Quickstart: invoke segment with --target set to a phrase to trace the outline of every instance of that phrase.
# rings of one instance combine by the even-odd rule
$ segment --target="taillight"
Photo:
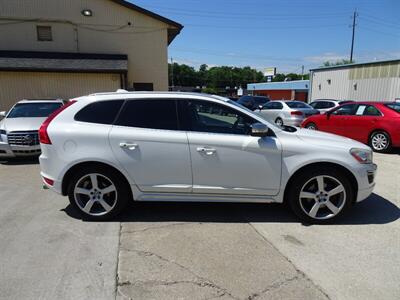
[[[49,116],[42,124],[39,130],[39,140],[41,144],[52,144],[47,132],[47,129],[52,120],[59,114],[64,110],[71,105],[77,101],[69,101],[68,103],[62,106],[56,110],[51,114]]]
[[[45,183],[51,186],[55,185],[54,184],[54,180],[47,178],[43,176],[44,177],[42,177]]]
[[[300,111],[291,111],[291,115],[303,116],[302,115],[304,114]]]

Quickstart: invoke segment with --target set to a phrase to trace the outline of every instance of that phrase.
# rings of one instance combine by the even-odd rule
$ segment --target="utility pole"
[[[303,64],[301,68],[302,68],[301,76],[302,75],[301,77],[303,81],[304,77],[304,75],[303,77],[304,73],[304,65]]]
[[[353,50],[354,46],[355,30],[356,22],[356,18],[358,15],[355,9],[353,15],[352,33],[352,35],[351,49],[350,58],[350,63],[354,62],[353,61]]]
[[[173,89],[174,85],[174,68],[173,59],[171,56],[170,60],[171,58],[171,86]]]

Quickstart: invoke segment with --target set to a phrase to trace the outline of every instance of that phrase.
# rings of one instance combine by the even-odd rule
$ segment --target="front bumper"
[[[10,144],[4,142],[0,142],[0,158],[10,158],[19,157],[36,156],[40,155],[41,151],[40,145],[29,146],[25,146],[9,145]]]
[[[375,186],[375,180],[377,169],[377,165],[375,164],[366,164],[359,168],[358,173],[358,180],[359,188],[358,190],[356,202],[359,202],[368,198],[373,191],[373,190]]]

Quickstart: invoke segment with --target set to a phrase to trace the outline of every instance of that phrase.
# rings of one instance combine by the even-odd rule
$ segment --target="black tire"
[[[370,147],[376,152],[381,153],[389,152],[391,150],[392,146],[391,138],[389,134],[387,132],[383,131],[375,131],[370,135],[369,142]],[[383,148],[378,146],[379,145],[374,142],[375,137],[376,138],[380,136],[382,136],[386,138],[386,146],[384,147]]]
[[[309,168],[295,175],[296,176],[289,185],[286,190],[286,200],[294,213],[304,222],[314,224],[327,224],[332,222],[343,216],[352,206],[354,202],[354,190],[349,180],[341,170],[333,167],[328,168],[324,166],[320,167],[317,166]],[[305,198],[300,198],[300,193],[303,187],[308,185],[309,181],[311,185],[314,184],[312,180],[317,176],[326,176],[324,180],[325,180],[327,186],[335,182],[331,179],[333,178],[338,181],[342,186],[345,192],[329,198],[329,201],[333,203],[337,203],[340,208],[337,214],[325,219],[319,218],[318,214],[315,219],[305,212],[307,205],[312,208],[317,202],[321,205],[317,200]],[[321,212],[331,212],[323,201],[321,208]]]
[[[279,117],[275,120],[275,124],[279,126],[283,126],[284,125],[283,120]]]
[[[109,220],[121,213],[126,206],[128,202],[132,200],[132,193],[126,179],[119,173],[113,169],[102,166],[90,166],[78,170],[71,178],[68,187],[68,196],[70,203],[85,219],[98,221],[103,220]],[[76,200],[74,191],[78,181],[82,182],[83,178],[90,175],[88,174],[96,174],[100,175],[95,177],[99,180],[98,185],[100,190],[101,180],[105,181],[108,179],[115,187],[115,192],[111,192],[102,196],[102,201],[106,195],[114,196],[114,200],[108,203],[112,208],[111,210],[103,214],[88,213],[83,210],[78,203],[85,204],[84,201],[89,202],[91,195],[78,196]],[[95,205],[99,207],[100,203],[94,204],[92,209]],[[102,176],[106,177],[105,180]],[[97,208],[100,210],[101,207]]]
[[[307,123],[305,127],[307,129],[314,130],[318,130],[318,128],[316,124],[312,122],[308,123]]]

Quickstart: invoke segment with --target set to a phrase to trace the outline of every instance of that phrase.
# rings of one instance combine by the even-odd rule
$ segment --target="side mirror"
[[[6,111],[1,111],[0,113],[0,117],[5,117],[6,115]]]
[[[255,123],[251,125],[251,136],[260,137],[264,137],[269,135],[270,131],[270,130],[267,125],[266,125],[262,123]]]
[[[260,111],[263,109],[263,105],[259,105],[258,108]]]

